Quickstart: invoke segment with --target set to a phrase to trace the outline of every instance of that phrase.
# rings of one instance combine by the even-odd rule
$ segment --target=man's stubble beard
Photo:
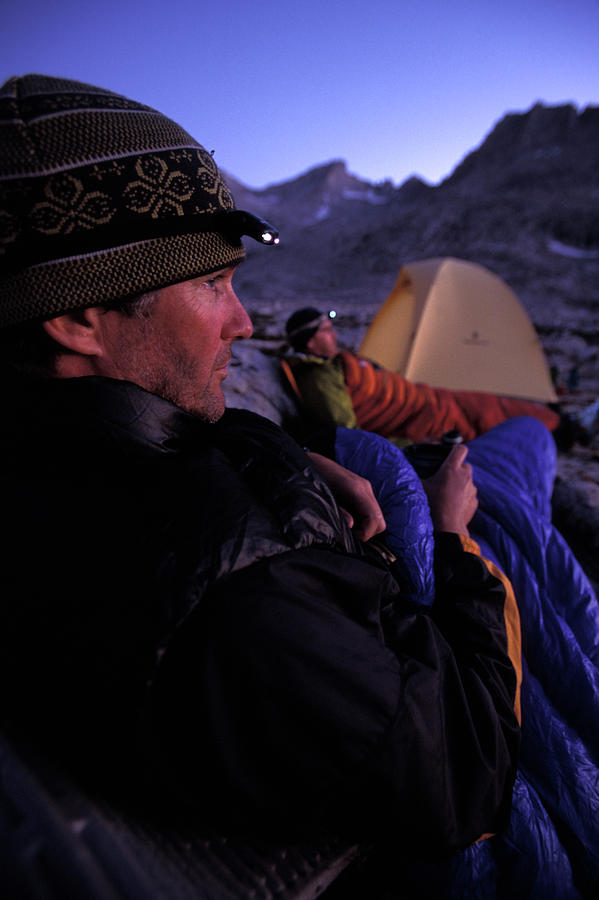
[[[156,342],[152,340],[155,330],[150,316],[142,320],[140,332],[141,340],[131,341],[123,340],[122,353],[126,361],[123,371],[129,370],[130,374],[121,376],[132,381],[151,393],[155,394],[181,408],[185,411],[209,423],[217,422],[224,413],[225,405],[224,396],[220,388],[216,391],[211,390],[211,380],[202,392],[196,389],[197,379],[196,360],[174,343]],[[161,346],[161,354],[149,359],[147,348]]]

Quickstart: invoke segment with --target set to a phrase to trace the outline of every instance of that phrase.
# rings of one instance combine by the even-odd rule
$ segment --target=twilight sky
[[[100,85],[154,107],[175,119],[214,154],[218,164],[245,184],[255,188],[292,178],[316,165],[342,157],[352,173],[374,182],[389,178],[398,185],[414,173],[434,184],[447,175],[507,111],[525,111],[538,101],[550,104],[570,102],[579,107],[599,104],[599,0],[343,0],[219,0],[103,0],[97,3],[86,0],[0,0],[0,84],[10,75],[38,72],[72,78]]]

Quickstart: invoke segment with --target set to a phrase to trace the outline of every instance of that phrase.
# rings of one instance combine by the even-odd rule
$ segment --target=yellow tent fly
[[[481,265],[449,257],[409,262],[402,266],[393,289],[380,308],[366,333],[360,348],[360,354],[413,381],[448,388],[486,391],[501,395],[553,403],[557,399],[542,346],[530,319],[513,291],[497,276]]]

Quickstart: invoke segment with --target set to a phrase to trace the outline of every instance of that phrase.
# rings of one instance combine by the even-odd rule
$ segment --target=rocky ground
[[[595,590],[599,592],[599,422],[597,422],[589,445],[576,443],[566,452],[558,452],[557,476],[554,492],[554,523],[571,545],[594,585]],[[562,409],[575,413],[587,409],[599,396],[599,391],[594,384],[592,389],[575,389],[562,398]]]

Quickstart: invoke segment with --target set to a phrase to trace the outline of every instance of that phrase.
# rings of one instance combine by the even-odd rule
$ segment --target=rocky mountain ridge
[[[290,228],[311,226],[325,218],[341,216],[343,220],[355,205],[387,206],[392,218],[405,206],[432,197],[487,196],[505,192],[524,194],[542,194],[546,201],[566,200],[569,192],[585,197],[590,208],[597,199],[599,187],[599,107],[590,106],[578,112],[572,105],[550,107],[537,103],[526,113],[509,113],[496,124],[478,148],[466,155],[449,176],[436,187],[413,175],[397,187],[390,181],[371,183],[348,172],[346,162],[340,158],[314,167],[292,180],[273,184],[258,190],[246,186],[232,176],[227,177],[239,206],[247,206],[277,215],[281,223]],[[599,250],[599,234],[589,234],[585,240]]]

